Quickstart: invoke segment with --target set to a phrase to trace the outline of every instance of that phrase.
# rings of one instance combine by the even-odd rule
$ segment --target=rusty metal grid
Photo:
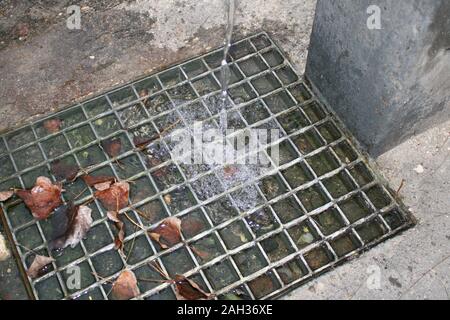
[[[277,297],[403,230],[413,225],[413,220],[397,201],[390,190],[371,168],[342,125],[317,98],[302,78],[297,75],[287,59],[265,32],[234,42],[229,58],[232,64],[233,75],[230,86],[231,109],[242,124],[242,130],[261,126],[280,129],[282,136],[271,144],[279,144],[287,160],[277,166],[271,160],[271,167],[252,179],[231,187],[225,186],[219,178],[220,168],[203,168],[204,172],[195,174],[171,160],[171,147],[165,136],[148,147],[161,157],[156,165],[149,164],[146,156],[133,148],[133,138],[159,132],[174,119],[182,119],[178,126],[189,126],[193,119],[186,119],[183,109],[198,102],[202,111],[198,116],[217,127],[218,115],[208,102],[220,93],[219,71],[221,48],[74,106],[3,135],[0,139],[0,189],[17,188],[30,188],[38,175],[53,177],[49,169],[52,161],[69,157],[88,172],[112,173],[120,180],[141,181],[131,184],[130,206],[123,210],[148,231],[167,216],[192,217],[205,223],[205,227],[196,234],[183,236],[183,242],[163,251],[149,237],[147,233],[125,220],[127,227],[125,252],[133,247],[131,256],[121,255],[113,248],[114,226],[106,219],[106,211],[96,199],[89,205],[93,210],[94,223],[87,237],[74,249],[66,248],[61,256],[50,252],[46,244],[51,234],[50,221],[35,221],[19,199],[12,199],[2,204],[4,218],[23,268],[28,267],[35,252],[56,257],[51,271],[36,280],[25,277],[35,299],[108,299],[111,283],[125,266],[135,272],[142,295],[136,299],[175,299],[174,289],[172,284],[146,281],[155,276],[147,264],[156,260],[169,275],[180,273],[195,280],[206,290],[215,294],[217,299],[227,298],[230,292],[245,299],[268,299]],[[200,199],[196,182],[211,173],[218,179],[224,191]],[[93,192],[79,179],[66,186],[65,201],[78,197],[76,204],[92,198]],[[101,149],[101,141],[120,136],[124,149],[117,159],[112,159]],[[69,290],[66,285],[67,269],[79,265],[84,275],[81,290]],[[252,208],[245,208],[235,200],[240,191],[248,188],[256,189],[261,200]],[[219,201],[235,209],[235,213],[223,221],[214,221],[208,205]],[[206,262],[194,252],[191,246],[204,241],[214,242],[218,252]],[[63,129],[57,133],[47,134],[42,128],[43,121],[57,117],[63,120]],[[148,221],[135,210],[157,202],[162,214]],[[177,174],[173,181],[166,183],[158,181],[157,171],[170,165]],[[263,180],[271,178],[277,181],[280,192],[274,195],[264,188]],[[240,228],[245,237],[237,245],[227,238],[232,228]],[[175,208],[164,199],[167,194],[181,201],[182,208]],[[270,230],[254,230],[255,221],[261,224],[270,221]],[[340,225],[339,229],[327,230],[327,218]],[[156,111],[149,108],[153,102],[167,101]],[[79,141],[74,134],[75,130],[82,131],[87,140]],[[134,168],[131,172],[123,171],[117,160]],[[256,105],[264,116],[255,120],[253,111]],[[84,158],[94,149],[98,151],[98,159]],[[305,181],[296,181],[294,172],[303,172]],[[261,146],[261,152],[270,159],[266,146]],[[138,186],[146,186],[137,198]],[[332,188],[336,182],[345,189]],[[142,96],[142,89],[147,89],[148,96]],[[266,82],[270,82],[271,89],[267,90]],[[244,98],[238,93],[246,91]],[[244,261],[252,261],[251,267]]]

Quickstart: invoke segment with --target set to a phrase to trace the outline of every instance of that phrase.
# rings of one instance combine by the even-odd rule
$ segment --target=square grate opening
[[[265,299],[277,297],[412,225],[414,221],[395,199],[387,186],[380,180],[334,115],[321,103],[265,32],[234,42],[229,55],[231,77],[229,93],[228,125],[239,129],[236,134],[252,128],[274,128],[282,132],[277,140],[261,146],[259,152],[270,161],[269,168],[259,169],[237,166],[238,178],[230,178],[229,166],[184,165],[172,160],[172,150],[168,129],[189,128],[195,120],[203,120],[206,126],[219,127],[218,102],[221,50],[216,50],[64,110],[1,136],[0,189],[31,188],[39,175],[59,179],[51,174],[51,163],[56,159],[75,163],[87,173],[95,175],[114,175],[117,179],[132,181],[129,206],[125,211],[142,229],[125,219],[126,233],[123,256],[114,248],[115,227],[106,216],[106,211],[96,199],[89,203],[94,222],[86,238],[75,247],[59,253],[51,252],[47,245],[51,236],[51,220],[35,221],[21,199],[13,198],[1,204],[5,224],[16,247],[17,259],[25,270],[36,253],[54,257],[50,270],[36,279],[23,275],[34,299],[108,299],[112,283],[125,267],[136,273],[140,293],[138,299],[176,299],[173,284],[147,280],[163,278],[148,265],[156,261],[168,275],[182,274],[219,299]],[[146,233],[170,215],[181,218],[183,242],[164,250]],[[93,190],[79,178],[64,185],[63,200],[82,204],[93,197]],[[102,142],[113,138],[122,140],[121,154],[114,160],[104,151]],[[66,283],[72,266],[79,266],[81,271],[81,289],[71,290]],[[134,143],[161,134],[143,153],[135,149]],[[46,125],[51,118],[60,121],[61,129],[51,134]],[[270,145],[279,145],[279,163],[271,162]]]

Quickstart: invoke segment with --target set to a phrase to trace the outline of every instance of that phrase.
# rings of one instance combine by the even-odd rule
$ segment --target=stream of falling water
[[[223,133],[225,133],[227,126],[227,115],[226,108],[228,92],[228,86],[230,79],[230,69],[227,60],[228,53],[231,45],[231,41],[233,30],[234,25],[235,9],[235,0],[225,0],[226,9],[227,17],[227,22],[225,38],[224,45],[223,58],[221,62],[220,75],[221,88],[220,107],[220,127]]]

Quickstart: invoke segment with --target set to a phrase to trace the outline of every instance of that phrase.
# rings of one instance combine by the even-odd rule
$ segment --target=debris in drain
[[[204,291],[193,281],[181,275],[176,275],[174,280],[176,287],[176,294],[178,300],[193,300],[206,299],[210,299],[212,296]]]
[[[149,232],[152,239],[159,243],[160,246],[164,249],[171,247],[181,241],[181,220],[175,217],[169,217],[162,221],[156,228]]]
[[[52,134],[60,131],[62,123],[63,122],[59,119],[51,119],[44,121],[43,125],[46,131],[50,134]]]
[[[109,176],[98,176],[84,175],[82,178],[87,185],[94,188],[99,191],[103,191],[110,188],[111,184],[116,180],[115,177]]]
[[[41,276],[47,272],[47,268],[51,263],[55,261],[55,259],[50,257],[40,255],[36,255],[30,267],[27,271],[28,276],[32,279],[36,278],[40,276]]]
[[[144,281],[153,282],[162,282],[171,283],[175,284],[176,296],[177,300],[201,300],[210,299],[215,296],[206,292],[193,280],[189,279],[182,275],[176,274],[173,280],[162,270],[161,266],[157,263],[149,263],[150,268],[151,266],[164,280],[144,279],[139,279]]]
[[[55,215],[52,221],[53,233],[53,238],[49,243],[49,249],[53,250],[56,249],[63,249],[69,246],[73,248],[86,236],[91,227],[93,220],[91,214],[92,210],[88,207],[83,205],[79,206],[75,206],[71,203],[62,206],[55,210]]]
[[[128,205],[129,193],[129,184],[124,181],[120,181],[122,182],[117,182],[113,184],[107,189],[101,190],[97,190],[94,194],[95,198],[97,198],[108,211],[115,211],[117,212],[124,208]]]
[[[114,248],[118,250],[123,250],[125,234],[124,224],[122,220],[121,220],[117,211],[108,211],[107,215],[108,219],[114,222],[115,226],[118,231],[118,233],[115,238],[114,240],[114,244],[115,244]]]
[[[137,280],[135,275],[132,271],[128,270],[123,270],[115,282],[113,283],[111,292],[113,299],[118,300],[126,300],[131,299],[139,295],[140,293],[139,289],[137,285]]]
[[[14,195],[14,191],[3,191],[1,192],[0,193],[0,202],[6,201],[12,197]]]
[[[53,175],[57,178],[61,180],[66,180],[70,182],[74,180],[76,177],[79,171],[79,169],[78,165],[74,164],[69,164],[59,159],[54,161],[51,164],[51,171]]]
[[[112,299],[148,298],[207,299],[217,296],[221,299],[255,299],[276,297],[297,285],[303,277],[313,278],[320,271],[330,270],[335,264],[368,248],[384,237],[391,236],[410,225],[410,220],[373,172],[333,115],[329,113],[303,80],[296,75],[286,59],[264,60],[274,54],[283,56],[265,33],[244,39],[232,47],[243,51],[242,58],[234,58],[228,104],[224,110],[237,135],[256,129],[278,129],[276,140],[262,143],[256,152],[267,160],[267,166],[237,163],[209,163],[215,143],[206,141],[202,147],[203,163],[185,164],[174,156],[173,130],[178,127],[186,138],[193,135],[191,126],[195,120],[203,121],[202,132],[221,124],[220,86],[216,79],[219,72],[221,50],[216,51],[82,103],[32,124],[0,136],[7,154],[2,160],[0,205],[17,247],[30,248],[29,252],[17,251],[26,270],[30,257],[47,252],[59,262],[55,270],[48,263],[30,283],[37,298],[89,298],[98,293],[103,300],[110,298],[104,283],[114,283]],[[79,291],[67,290],[64,271],[68,265],[77,265],[100,278],[87,281]],[[224,154],[240,148],[233,138],[225,147]],[[273,145],[279,145],[279,164],[269,148]],[[62,183],[54,184],[46,177],[48,170]],[[197,66],[203,74],[191,77],[192,68]],[[158,267],[149,268],[150,261],[157,263]],[[285,272],[296,264],[296,272]],[[190,70],[187,79],[181,70]]]
[[[122,147],[122,143],[120,138],[114,138],[116,139],[112,139],[106,140],[101,142],[101,144],[106,153],[111,157],[116,157],[120,154]]]
[[[58,207],[61,203],[61,193],[62,189],[61,185],[52,183],[49,178],[40,176],[36,180],[35,186],[30,190],[17,190],[16,192],[18,196],[22,199],[30,210],[32,214],[36,219],[41,220],[45,219],[52,214],[53,210]]]

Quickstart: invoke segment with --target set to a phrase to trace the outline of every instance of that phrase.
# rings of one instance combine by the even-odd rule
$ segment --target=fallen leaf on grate
[[[108,189],[115,180],[115,177],[109,176],[96,176],[84,175],[82,178],[83,180],[88,186],[93,187],[97,190],[102,191]]]
[[[154,240],[158,242],[160,246],[164,249],[171,247],[181,241],[181,220],[175,217],[170,217],[165,219],[156,227],[149,233],[150,237]]]
[[[174,279],[171,279],[167,274],[156,261],[148,264],[151,267],[161,275],[165,279],[164,282],[171,283],[175,284],[176,292],[176,298],[179,300],[190,300],[209,299],[213,297],[213,295],[209,294],[202,290],[196,282],[181,275],[176,274]]]
[[[70,245],[73,248],[86,236],[91,227],[93,220],[91,214],[92,210],[86,206],[74,206],[70,204],[68,205],[64,205],[55,210],[55,216],[52,222],[53,230],[53,238],[49,243],[49,247],[51,250],[56,249],[64,249]]]
[[[62,121],[59,119],[51,119],[44,121],[43,125],[47,132],[51,134],[54,133],[59,132],[62,124]]]
[[[31,210],[32,214],[36,219],[41,220],[46,219],[53,211],[56,208],[61,204],[61,197],[60,197],[62,189],[59,184],[54,184],[46,177],[37,177],[35,185],[31,190],[19,190],[15,193],[24,201],[27,207]]]
[[[128,205],[129,191],[129,184],[123,181],[121,182],[117,182],[111,185],[108,189],[101,190],[95,191],[94,195],[102,204],[108,211],[118,211],[122,209]]]
[[[207,299],[211,298],[211,295],[202,290],[194,281],[187,278],[181,275],[176,275],[174,280],[176,288],[176,296],[178,300],[192,300]]]
[[[33,279],[45,274],[46,268],[49,265],[54,261],[56,261],[54,259],[49,257],[38,255],[36,255],[30,267],[27,271],[27,275],[31,278]]]
[[[107,140],[101,142],[101,146],[110,157],[116,157],[120,154],[122,146],[122,142],[121,142],[120,138],[116,138]]]
[[[56,160],[51,163],[51,171],[52,173],[56,178],[69,181],[73,181],[79,171],[79,167],[75,164],[76,165],[67,164],[63,162],[60,160]]]
[[[128,270],[123,270],[119,276],[112,286],[112,291],[111,291],[113,299],[118,300],[126,300],[131,299],[139,295],[140,293],[139,289],[137,285],[137,280],[135,275],[132,271]]]
[[[1,202],[5,201],[9,199],[14,195],[14,191],[4,191],[0,192],[0,202]]]
[[[113,221],[118,231],[118,233],[114,241],[115,243],[115,249],[122,250],[123,248],[124,239],[125,237],[124,224],[120,219],[117,211],[107,211],[107,216],[109,220]]]

